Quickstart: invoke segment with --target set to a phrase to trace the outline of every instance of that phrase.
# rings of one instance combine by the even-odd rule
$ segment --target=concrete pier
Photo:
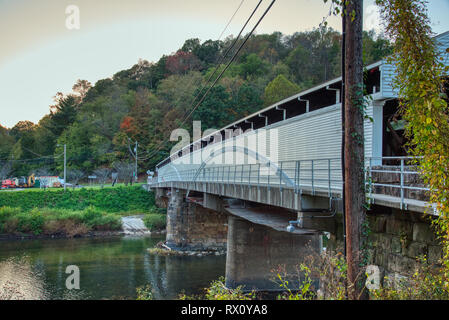
[[[166,245],[173,249],[186,251],[205,250],[222,250],[226,248],[227,234],[227,215],[221,212],[215,211],[205,208],[199,204],[191,202],[187,202],[185,198],[185,191],[173,188],[169,196],[167,212],[167,228]]]
[[[321,238],[319,234],[309,235],[301,235],[278,231],[268,227],[255,224],[241,218],[230,216],[228,220],[228,239],[226,269],[226,286],[229,288],[235,288],[239,286],[243,286],[245,290],[267,291],[280,290],[279,285],[270,279],[274,279],[276,273],[280,266],[285,267],[285,270],[293,276],[290,280],[297,280],[297,268],[303,257],[312,252],[321,252]],[[295,286],[295,281],[291,282]]]

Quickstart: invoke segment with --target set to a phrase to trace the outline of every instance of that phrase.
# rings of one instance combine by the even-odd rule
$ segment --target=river
[[[177,299],[179,293],[184,292],[189,295],[198,294],[214,280],[225,274],[225,256],[208,256],[202,257],[180,256],[156,256],[148,253],[146,249],[154,247],[163,237],[123,237],[50,240],[0,241],[0,298],[51,300],[69,299],[86,300],[111,299],[136,299],[136,288],[148,284],[153,288],[154,299],[163,300]],[[65,283],[70,274],[66,274],[66,267],[73,265],[78,266],[80,273],[80,290],[68,290]]]

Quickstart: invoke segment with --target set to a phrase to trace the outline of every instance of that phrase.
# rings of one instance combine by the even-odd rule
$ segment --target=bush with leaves
[[[447,284],[449,280],[443,271],[441,266],[429,264],[425,256],[418,259],[419,263],[412,277],[403,279],[399,281],[385,277],[383,286],[377,290],[371,290],[370,293],[372,299],[379,300],[449,300],[449,292],[447,289]]]

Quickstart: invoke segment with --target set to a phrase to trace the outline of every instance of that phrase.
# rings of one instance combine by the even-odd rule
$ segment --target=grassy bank
[[[151,231],[160,231],[166,229],[166,217],[167,219],[166,210],[155,207],[153,207],[146,213],[144,218],[143,219],[145,226]]]
[[[165,215],[155,207],[154,195],[137,186],[123,187],[96,189],[61,190],[28,190],[17,192],[0,192],[0,234],[18,235],[22,234],[43,235],[51,236],[55,235],[72,237],[85,235],[93,231],[116,231],[121,230],[121,216],[137,214],[145,214],[145,223],[150,230],[160,230],[165,228]]]
[[[121,217],[117,214],[105,212],[92,207],[79,211],[64,209],[60,209],[38,208],[24,212],[20,208],[2,207],[0,210],[0,233],[9,234],[18,234],[49,235],[60,235],[70,237],[81,236],[93,231],[116,231],[121,229]]]
[[[154,195],[137,186],[130,187],[119,187],[99,189],[95,188],[86,188],[73,190],[69,189],[65,192],[61,189],[38,190],[34,189],[14,192],[0,192],[0,207],[20,208],[24,211],[28,211],[37,208],[65,209],[72,210],[84,210],[89,207],[93,207],[100,210],[111,213],[128,212],[146,212],[155,205]]]

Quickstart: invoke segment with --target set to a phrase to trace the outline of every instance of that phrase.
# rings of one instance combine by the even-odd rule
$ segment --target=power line
[[[261,0],[259,2],[249,17],[240,31],[238,36],[235,39],[232,44],[225,53],[220,60],[213,73],[208,79],[206,85],[202,87],[192,103],[192,107],[200,95],[221,66],[221,62],[225,59],[229,52],[233,49],[247,25],[252,18],[262,2]],[[206,92],[203,96],[199,103],[194,108],[191,112],[187,111],[183,116],[184,120],[182,122],[180,126],[182,126],[188,118],[189,118],[202,102],[208,93],[211,89],[217,82],[228,68],[238,54],[242,47],[246,42],[249,37],[253,32],[255,27],[252,32],[248,34],[247,38],[240,47],[234,54],[231,60],[226,67],[222,71],[218,78],[214,82],[214,83]],[[157,150],[153,151],[147,158],[148,159],[155,155],[158,151],[159,152],[164,145],[170,141],[164,140],[157,146]],[[273,5],[274,1],[273,1],[269,8]],[[260,23],[260,19],[256,26]]]
[[[221,78],[226,71],[234,61],[237,56],[240,52],[243,47],[254,32],[255,30],[274,4],[276,0],[273,0],[258,21],[251,31],[246,37],[238,49],[234,54],[231,59],[226,66],[221,72],[219,76],[216,78],[214,82],[209,88],[198,103],[196,105],[193,109],[180,125],[181,126],[188,120],[195,110],[199,107],[206,97],[210,91],[216,84]],[[168,142],[170,141],[166,140],[161,143],[159,148],[152,153],[148,158],[150,158],[158,152],[160,151],[162,146]],[[259,2],[258,7],[260,4]]]
[[[28,159],[0,159],[1,162],[28,162],[39,161],[43,160],[56,159],[62,156],[63,154],[62,152],[62,154],[54,156],[43,156],[38,158]]]
[[[227,50],[221,57],[217,63],[217,65],[213,73],[211,74],[206,82],[206,84],[199,92],[192,103],[192,106],[196,99],[197,97],[202,94],[204,88],[208,85],[215,74],[216,74],[220,67],[222,62],[226,58],[229,53],[235,46],[240,38],[241,35],[249,22],[252,18],[259,7],[263,0],[260,0],[256,7],[251,14],[240,31],[238,35],[234,40],[230,47]],[[183,119],[187,114],[187,112],[183,115]]]
[[[223,31],[220,35],[218,39],[219,40],[220,40],[224,33],[227,29],[237,13],[243,4],[245,0],[242,0],[240,4],[230,19],[228,23]]]
[[[250,37],[268,12],[269,11],[276,0],[273,0],[270,5],[248,35],[247,35],[245,39],[231,59],[226,66],[221,72],[212,85],[206,92],[198,103],[190,113],[186,119],[182,122],[181,127],[193,113],[200,105],[211,90],[221,78],[226,71],[234,61],[237,56]],[[257,9],[260,4],[260,1],[259,3],[255,10],[257,10]],[[246,26],[249,21],[249,19],[245,25],[246,28]],[[251,18],[255,11],[254,11],[250,18]]]
[[[239,34],[233,42],[232,44],[227,50],[224,55],[219,58],[216,63],[217,65],[213,73],[209,77],[204,86],[198,91],[193,100],[191,104],[194,105],[198,98],[202,93],[205,87],[207,87],[211,80],[214,75],[215,75],[221,64],[228,54],[234,47],[250,20],[263,0],[260,0],[258,4],[252,13],[250,17],[246,22],[244,26],[241,30]],[[243,4],[245,0],[242,0],[240,4],[230,19],[228,23],[220,35],[217,41],[219,41],[240,9]],[[145,152],[148,156],[145,158],[138,159],[143,161],[148,159],[152,157],[155,153],[146,151]],[[157,153],[160,149],[160,148],[165,142],[163,141],[158,144],[156,148],[159,148],[156,152]],[[185,118],[189,111],[187,110],[182,116],[181,118]],[[188,86],[192,85],[193,81],[193,77]],[[178,105],[180,100],[178,100]],[[201,80],[200,81],[198,84],[200,84]]]

